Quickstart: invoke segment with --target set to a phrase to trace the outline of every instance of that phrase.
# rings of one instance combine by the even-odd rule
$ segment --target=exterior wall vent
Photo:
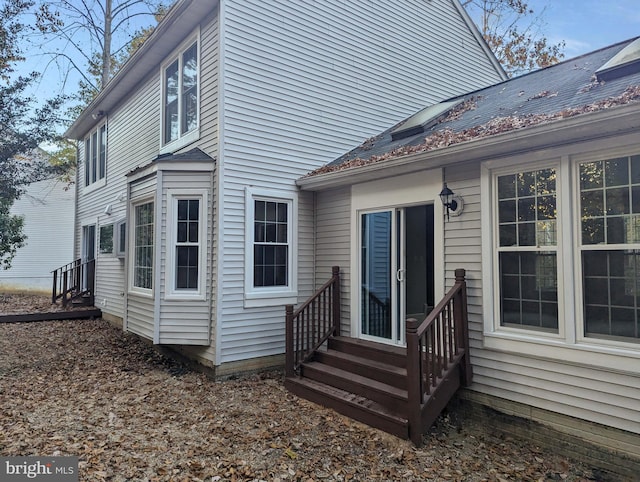
[[[602,66],[595,72],[598,81],[607,81],[623,77],[630,74],[634,74],[640,72],[640,38],[637,38],[618,53]]]

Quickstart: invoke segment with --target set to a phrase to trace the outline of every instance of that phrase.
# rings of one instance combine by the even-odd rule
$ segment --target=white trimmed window
[[[170,237],[170,247],[168,252],[167,273],[167,297],[180,298],[204,298],[204,294],[206,262],[206,192],[201,190],[188,190],[190,191],[169,192],[168,197],[170,209],[167,224],[171,226]]]
[[[557,247],[557,207],[556,184],[557,173],[555,168],[546,168],[496,176],[496,184],[498,220],[497,224],[498,276],[500,287],[500,325],[506,327],[558,332]]]
[[[133,206],[133,227],[132,234],[133,240],[132,244],[133,248],[132,253],[132,288],[150,293],[153,288],[154,234],[154,201],[137,204]]]
[[[616,339],[640,342],[640,155],[578,163],[580,228],[580,264],[584,329],[584,337],[591,338]]]
[[[106,175],[107,151],[107,128],[105,123],[99,126],[86,137],[84,143],[84,187],[92,185],[104,180]]]
[[[189,41],[183,44],[162,68],[163,89],[162,98],[162,147],[170,145],[163,151],[171,150],[197,139],[198,135],[199,115],[199,43],[197,38],[192,37]]]
[[[279,195],[270,191],[263,191],[248,189],[246,199],[246,219],[247,223],[245,257],[245,305],[251,305],[251,300],[261,300],[259,306],[294,303],[297,289],[294,241],[296,237],[297,201],[294,195],[283,193]]]
[[[491,225],[483,223],[483,258],[491,268],[483,273],[484,289],[485,346],[540,356],[565,346],[563,354],[568,361],[600,363],[614,368],[618,362],[610,354],[640,357],[640,154],[621,149],[615,154],[564,156],[554,163],[502,161],[484,163],[482,177],[483,203],[491,204]]]

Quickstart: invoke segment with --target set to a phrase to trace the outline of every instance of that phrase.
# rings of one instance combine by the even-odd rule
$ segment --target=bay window
[[[153,287],[154,236],[154,202],[145,202],[134,206],[133,252],[132,287],[150,291]]]

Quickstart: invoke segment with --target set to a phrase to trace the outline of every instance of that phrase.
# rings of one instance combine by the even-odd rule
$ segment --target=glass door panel
[[[380,212],[362,214],[361,224],[361,334],[391,340],[393,324],[391,307],[395,276],[392,253],[393,211],[384,211]]]

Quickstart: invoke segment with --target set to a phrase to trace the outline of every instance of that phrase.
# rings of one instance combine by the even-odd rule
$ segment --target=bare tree
[[[543,33],[544,27],[544,15],[546,7],[539,12],[535,12],[526,0],[464,0],[463,5],[477,24],[489,46],[510,76],[554,64],[563,58],[564,41],[554,44],[549,41]]]
[[[130,50],[130,45],[140,34],[153,26],[167,9],[163,0],[57,0],[52,2],[40,2],[36,15],[38,28],[46,46],[53,40],[61,41],[62,48],[55,50],[46,50],[45,54],[61,69],[66,70],[63,74],[64,78],[74,69],[81,77],[81,88],[91,93],[90,98],[106,85]],[[140,25],[145,25],[141,30]]]

